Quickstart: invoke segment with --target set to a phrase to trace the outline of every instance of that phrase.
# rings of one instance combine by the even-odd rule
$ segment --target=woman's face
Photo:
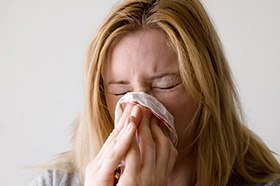
[[[187,130],[185,130],[193,118],[196,108],[194,101],[190,94],[186,90],[183,85],[179,73],[179,66],[177,56],[173,49],[168,44],[168,40],[162,31],[154,29],[146,29],[128,34],[116,42],[111,48],[109,52],[108,61],[106,62],[103,74],[105,91],[105,96],[107,104],[111,116],[114,120],[114,112],[116,104],[123,95],[128,92],[145,92],[157,98],[167,109],[174,117],[175,127],[177,131],[179,139],[178,145],[177,147],[179,151],[184,147],[187,147],[193,141],[195,132],[195,125]]]

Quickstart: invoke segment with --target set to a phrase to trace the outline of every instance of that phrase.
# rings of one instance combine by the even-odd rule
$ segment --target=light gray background
[[[37,171],[25,170],[25,166],[42,164],[53,158],[57,153],[69,150],[71,146],[70,140],[71,136],[71,124],[81,109],[82,101],[82,64],[87,44],[94,31],[116,0],[101,1],[87,0],[76,1],[72,0],[0,0],[0,179],[1,185],[26,185],[37,175]],[[280,153],[279,133],[280,129],[280,102],[279,98],[280,92],[280,51],[279,47],[280,39],[280,0],[203,0],[216,25],[238,85],[245,112],[247,116],[248,126],[262,138],[273,151]]]

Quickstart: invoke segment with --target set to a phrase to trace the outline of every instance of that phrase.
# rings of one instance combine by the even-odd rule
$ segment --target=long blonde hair
[[[84,108],[74,125],[73,147],[72,151],[63,154],[53,165],[58,168],[63,168],[70,172],[75,171],[79,172],[83,181],[86,166],[97,154],[113,128],[113,122],[106,107],[106,101],[104,97],[103,83],[101,72],[110,47],[114,41],[128,33],[145,28],[161,29],[166,35],[178,55],[180,74],[185,87],[192,95],[198,104],[197,116],[199,120],[197,138],[195,144],[197,155],[197,171],[196,175],[198,185],[205,185],[209,186],[226,185],[230,182],[231,178],[240,178],[255,183],[264,183],[280,177],[280,168],[279,164],[271,152],[256,135],[243,125],[241,109],[237,93],[227,61],[224,56],[220,42],[215,30],[204,8],[198,0],[121,0],[113,9],[101,25],[91,41],[86,56],[84,68],[84,79],[85,93]]]

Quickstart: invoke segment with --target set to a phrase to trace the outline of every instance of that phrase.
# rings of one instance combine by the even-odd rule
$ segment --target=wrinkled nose
[[[138,87],[140,88],[136,88],[132,91],[135,92],[143,92],[150,95],[154,96],[153,90],[149,87]]]

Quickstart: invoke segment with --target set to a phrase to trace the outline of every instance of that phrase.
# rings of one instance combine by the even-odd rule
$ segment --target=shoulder
[[[265,186],[280,186],[280,179],[278,179],[278,180],[270,182],[264,185]]]
[[[36,178],[29,186],[79,186],[80,184],[80,180],[77,174],[73,173],[74,174],[70,174],[60,170],[53,169],[49,170],[46,170],[41,173],[41,175]]]
[[[268,183],[251,183],[246,180],[240,176],[236,175],[233,175],[230,180],[227,186],[280,186],[280,179],[275,180]]]
[[[270,183],[262,184],[253,184],[247,186],[280,186],[280,179],[277,179],[277,180],[269,182]]]

